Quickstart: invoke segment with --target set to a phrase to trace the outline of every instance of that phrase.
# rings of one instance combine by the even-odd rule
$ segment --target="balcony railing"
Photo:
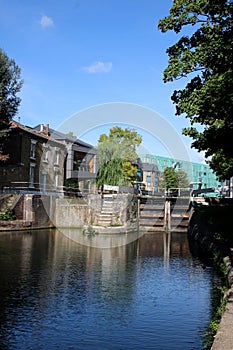
[[[91,172],[91,169],[89,165],[87,164],[78,164],[74,163],[73,166],[73,170],[83,172],[83,171],[90,172]]]

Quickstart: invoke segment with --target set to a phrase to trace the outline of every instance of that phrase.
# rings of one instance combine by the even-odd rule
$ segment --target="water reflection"
[[[110,232],[102,233],[97,233],[92,227],[90,232],[88,234],[88,229],[76,228],[78,229],[70,228],[65,228],[59,229],[60,232],[73,241],[78,243],[84,245],[95,248],[112,248],[120,246],[126,245],[140,238],[143,234],[143,232],[138,230],[134,230],[129,232],[121,231],[119,227],[112,227]]]
[[[181,234],[148,234],[129,244],[118,245],[111,248],[100,249],[74,242],[66,237],[58,231],[35,231],[31,233],[17,233],[0,236],[0,328],[2,349],[160,349],[198,349],[202,349],[202,340],[201,336],[208,325],[211,307],[211,291],[215,282],[211,269],[203,270],[198,262],[193,260],[190,255],[186,236]]]

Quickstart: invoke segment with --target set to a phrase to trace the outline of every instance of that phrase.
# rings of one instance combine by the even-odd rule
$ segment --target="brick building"
[[[50,134],[48,124],[45,128],[38,130],[23,125],[17,122],[12,121],[9,130],[9,135],[4,147],[4,153],[9,155],[8,159],[4,162],[0,162],[0,188],[2,192],[13,191],[18,191],[27,193],[30,192],[34,193],[39,192],[59,192],[62,190],[64,183],[64,161],[66,154],[66,146],[61,142],[51,137]]]

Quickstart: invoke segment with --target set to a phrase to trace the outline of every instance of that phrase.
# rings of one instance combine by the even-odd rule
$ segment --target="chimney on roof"
[[[46,135],[50,136],[48,135],[50,135],[49,128],[49,124],[46,124]]]
[[[40,132],[43,132],[44,130],[44,125],[42,124],[40,124]]]

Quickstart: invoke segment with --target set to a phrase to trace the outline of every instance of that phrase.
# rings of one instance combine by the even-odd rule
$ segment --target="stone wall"
[[[221,231],[218,231],[215,226],[212,222],[212,218],[208,211],[207,207],[202,213],[202,209],[196,208],[195,210],[191,210],[189,225],[188,230],[188,236],[190,247],[190,251],[194,256],[198,256],[202,261],[208,265],[213,263],[215,257],[219,257],[219,260],[222,260],[226,257],[231,257],[231,252],[230,247],[218,238],[219,233],[221,236]]]

